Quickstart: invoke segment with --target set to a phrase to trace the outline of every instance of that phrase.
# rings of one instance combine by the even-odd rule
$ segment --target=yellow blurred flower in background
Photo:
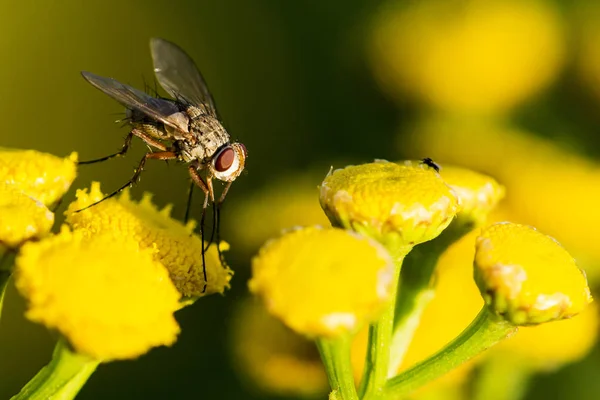
[[[597,341],[599,324],[598,307],[596,303],[591,303],[582,313],[573,318],[540,325],[532,327],[522,327],[515,335],[494,348],[490,356],[510,359],[512,363],[520,364],[537,371],[551,372],[565,365],[579,360],[587,355]]]
[[[134,358],[159,345],[171,345],[175,341],[180,329],[172,313],[180,308],[179,300],[180,295],[172,284],[164,267],[154,259],[152,249],[141,249],[137,242],[123,232],[119,238],[109,234],[99,234],[88,237],[81,231],[72,232],[64,227],[59,234],[39,242],[25,244],[16,260],[16,271],[15,284],[28,303],[26,315],[30,320],[41,323],[52,329],[56,329],[68,339],[76,351],[102,361]]]
[[[265,308],[255,298],[246,298],[238,303],[233,316],[232,326],[230,327],[233,364],[251,387],[272,394],[288,396],[324,396],[328,389],[327,378],[321,359],[314,343],[289,329],[281,322],[269,314]]]
[[[28,240],[45,236],[50,232],[54,222],[54,214],[41,202],[25,194],[19,189],[17,185],[7,184],[0,182],[0,251],[3,245],[11,248],[16,247]]]
[[[228,267],[221,264],[214,244],[205,253],[206,260],[207,286],[204,292],[204,280],[202,266],[202,242],[194,232],[195,223],[191,221],[186,225],[170,217],[171,206],[168,206],[159,211],[156,206],[152,204],[150,195],[146,193],[139,203],[130,198],[128,191],[124,191],[118,198],[111,198],[81,212],[74,212],[101,200],[104,196],[98,183],[93,183],[90,191],[77,190],[77,199],[68,206],[66,222],[76,230],[85,230],[90,236],[104,233],[113,234],[118,238],[128,236],[137,240],[142,248],[157,249],[153,256],[166,267],[174,284],[184,297],[196,297],[216,293],[222,293],[229,288],[232,272]],[[222,243],[221,250],[228,250],[228,244]]]
[[[77,174],[77,153],[73,153],[67,157],[63,158],[33,150],[24,150],[0,148],[0,182],[14,185],[26,194],[48,206],[60,200],[70,187]]]
[[[281,235],[282,230],[294,226],[312,226],[316,225],[329,226],[329,221],[321,209],[318,199],[319,193],[318,186],[325,175],[326,171],[321,174],[311,173],[285,176],[269,184],[264,188],[227,205],[227,217],[224,221],[228,224],[228,230],[233,243],[247,251],[254,253],[267,239]],[[249,227],[249,229],[240,229],[240,227]]]
[[[600,226],[600,215],[596,199],[600,194],[600,165],[596,162],[586,159],[555,144],[518,129],[489,121],[431,116],[421,121],[412,131],[410,136],[403,138],[400,144],[402,151],[420,154],[427,154],[439,161],[462,165],[495,177],[506,187],[506,197],[501,206],[512,221],[531,225],[556,238],[577,258],[580,266],[585,269],[589,279],[593,282],[600,278],[600,250],[595,239],[595,227]]]
[[[566,45],[561,17],[551,2],[511,0],[473,0],[465,1],[427,0],[405,4],[388,2],[373,21],[373,33],[370,45],[370,61],[375,74],[383,89],[396,98],[411,96],[436,108],[464,112],[501,113],[517,105],[546,87],[555,79],[562,67]]]

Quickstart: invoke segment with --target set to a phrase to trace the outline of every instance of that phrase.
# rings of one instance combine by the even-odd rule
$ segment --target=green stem
[[[12,265],[12,261],[14,261],[14,255],[12,251],[8,249],[4,249],[4,253],[0,255],[0,318],[2,314],[3,302],[7,286],[12,274],[12,268],[8,265]]]
[[[50,363],[41,369],[22,389],[19,393],[11,398],[11,400],[43,400],[47,399],[58,400],[70,400],[75,397],[83,385],[98,366],[99,362],[86,356],[74,353],[68,347],[64,339],[61,338],[57,343]]]
[[[387,377],[391,378],[397,374],[414,335],[418,327],[424,311],[435,295],[435,289],[432,284],[435,268],[441,255],[453,244],[473,229],[473,225],[463,219],[456,219],[438,237],[431,241],[423,243],[417,246],[409,253],[404,261],[400,281],[400,286],[396,303],[395,319],[390,352],[390,360]]]
[[[481,367],[474,386],[473,395],[473,400],[518,400],[524,398],[532,373],[531,367],[518,358],[515,358],[505,354],[497,354],[489,358],[488,357]]]
[[[473,322],[455,339],[436,354],[412,367],[396,377],[388,381],[384,388],[381,398],[386,399],[394,399],[401,398],[423,385],[441,376],[476,356],[498,342],[506,338],[517,331],[517,327],[495,316],[484,306]]]
[[[332,339],[322,338],[317,340],[317,344],[321,357],[326,369],[331,388],[336,391],[337,398],[341,400],[358,400],[355,385],[350,357],[350,351],[352,338],[348,335],[343,335],[340,337]]]
[[[396,298],[400,273],[403,261],[410,249],[404,249],[400,252],[396,252],[395,263],[395,269],[392,282],[394,282],[391,294],[392,301],[377,321],[369,327],[369,336],[364,371],[359,390],[360,397],[364,399],[376,397],[386,383],[390,356],[390,345],[394,323]]]

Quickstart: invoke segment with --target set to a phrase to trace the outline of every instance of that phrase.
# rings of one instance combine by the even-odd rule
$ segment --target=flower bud
[[[585,274],[578,267],[572,256],[555,240],[530,227],[512,223],[498,223],[484,230],[477,239],[475,259],[475,280],[484,299],[491,311],[516,325],[533,325],[571,317],[581,312],[592,300]]]
[[[333,225],[356,231],[374,238],[383,243],[394,243],[398,246],[409,247],[432,239],[439,235],[450,223],[458,210],[458,203],[456,197],[436,172],[421,163],[408,161],[401,165],[387,162],[379,162],[347,167],[333,171],[326,177],[321,186],[320,195],[321,205]]]

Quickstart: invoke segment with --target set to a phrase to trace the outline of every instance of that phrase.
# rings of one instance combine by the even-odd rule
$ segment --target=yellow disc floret
[[[314,227],[291,232],[267,243],[253,260],[252,269],[253,275],[249,285],[251,291],[262,297],[268,310],[297,332],[310,336],[332,337],[356,329],[376,316],[390,299],[394,269],[391,257],[383,247],[374,241],[351,232],[333,228],[325,229]]]
[[[475,259],[475,279],[484,299],[495,313],[516,325],[533,325],[549,321],[572,317],[582,311],[592,300],[589,288],[583,271],[579,269],[573,257],[555,240],[530,227],[512,223],[498,223],[484,230],[477,239]]]
[[[0,182],[14,185],[28,195],[47,205],[57,202],[66,193],[76,176],[77,153],[73,153],[64,159],[53,155],[32,150],[17,150],[0,148]]]
[[[492,178],[488,176],[468,169],[455,166],[447,166],[445,165],[441,171],[441,175],[445,182],[453,189],[459,200],[460,206],[460,210],[457,216],[457,220],[472,227],[479,226],[484,224],[489,214],[503,197],[505,192],[504,187]]]
[[[64,227],[60,234],[36,243],[31,242],[24,245],[16,261],[16,286],[28,302],[27,318],[57,330],[67,338],[76,351],[102,361],[132,358],[136,357],[159,345],[172,345],[180,329],[172,314],[179,308],[179,294],[169,279],[166,269],[158,262],[154,260],[151,249],[142,250],[133,239],[124,236],[117,240],[111,235],[104,234],[88,237],[82,232],[72,232]]]
[[[222,293],[228,288],[232,273],[230,269],[221,265],[215,245],[211,246],[205,253],[207,279],[206,291],[204,289],[205,283],[203,274],[202,253],[202,243],[199,237],[193,233],[195,224],[191,222],[186,225],[170,217],[171,206],[159,211],[152,203],[150,194],[145,194],[140,202],[132,201],[127,190],[117,198],[112,198],[80,212],[74,212],[104,198],[98,183],[93,183],[90,191],[78,190],[76,200],[70,204],[66,213],[68,222],[75,230],[84,230],[92,235],[105,232],[112,234],[115,238],[132,237],[144,248],[156,248],[155,259],[161,262],[167,269],[175,286],[186,297],[196,297],[214,293]],[[228,244],[222,243],[221,250],[228,250]]]
[[[385,243],[392,241],[408,247],[435,238],[452,220],[458,209],[458,202],[451,190],[434,170],[418,162],[407,162],[401,165],[387,162],[378,162],[348,167],[336,170],[326,177],[321,186],[320,199],[322,207],[334,225],[364,233]]]
[[[25,194],[14,185],[6,184],[0,182],[0,245],[4,245],[8,247],[15,247],[30,239],[42,237],[48,233],[52,227],[54,220],[54,215],[45,205]]]

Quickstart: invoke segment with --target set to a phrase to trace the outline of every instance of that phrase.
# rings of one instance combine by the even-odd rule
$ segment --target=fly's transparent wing
[[[179,109],[175,103],[167,100],[152,97],[142,91],[121,83],[113,79],[96,75],[83,70],[82,75],[89,83],[117,101],[127,108],[137,110],[143,113],[149,117],[182,132],[188,132],[187,122],[177,118]]]
[[[206,83],[200,72],[191,58],[178,46],[168,41],[158,38],[152,38],[150,44],[154,67],[155,74],[159,83],[173,98],[185,100],[188,104],[196,106],[204,105],[212,115],[216,117],[217,113],[214,101],[209,91]]]

